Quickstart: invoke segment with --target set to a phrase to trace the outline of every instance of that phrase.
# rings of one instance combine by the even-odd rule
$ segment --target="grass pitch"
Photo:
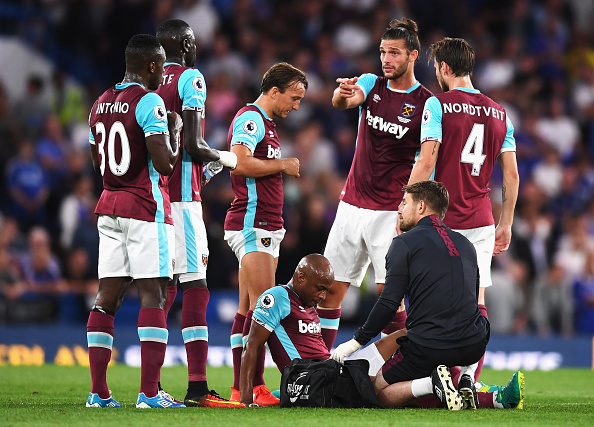
[[[89,368],[46,365],[38,367],[20,367],[0,366],[0,377],[2,384],[0,395],[0,424],[4,426],[31,425],[119,425],[123,426],[150,425],[203,425],[211,427],[238,426],[300,426],[306,424],[312,426],[389,426],[466,424],[475,426],[536,425],[594,426],[594,372],[590,370],[564,369],[549,372],[533,371],[525,372],[526,388],[524,410],[488,410],[449,412],[445,410],[407,409],[392,410],[346,409],[281,409],[277,407],[233,409],[198,408],[174,409],[135,409],[135,403],[139,386],[140,369],[120,365],[108,369],[108,382],[114,396],[123,405],[121,409],[84,407],[90,388]],[[187,370],[182,366],[162,369],[162,383],[168,392],[179,399],[185,396]],[[209,368],[209,388],[214,388],[224,397],[229,397],[233,374],[231,368]],[[480,378],[487,383],[506,384],[513,372],[484,370]],[[280,375],[275,368],[266,371],[266,382],[272,390],[279,387]]]

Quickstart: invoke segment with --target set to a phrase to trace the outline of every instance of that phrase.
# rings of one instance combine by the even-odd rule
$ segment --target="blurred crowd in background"
[[[409,17],[418,22],[423,50],[415,68],[417,79],[435,93],[440,93],[432,64],[427,63],[426,48],[444,36],[466,38],[477,52],[473,78],[474,86],[504,106],[514,125],[521,184],[510,251],[493,259],[493,286],[486,293],[492,332],[554,334],[594,333],[594,31],[594,0],[209,0],[24,0],[0,2],[0,39],[18,41],[51,64],[51,72],[26,67],[15,72],[23,76],[23,87],[15,88],[12,81],[0,81],[0,323],[63,321],[84,321],[97,289],[98,238],[94,208],[101,189],[101,178],[93,173],[89,155],[87,118],[93,101],[107,88],[123,79],[124,51],[128,38],[137,33],[155,33],[158,23],[173,17],[184,19],[195,31],[199,48],[197,65],[207,82],[206,139],[212,148],[227,149],[227,130],[238,109],[257,98],[263,73],[275,62],[287,61],[307,72],[309,89],[299,111],[277,122],[283,157],[296,156],[301,160],[301,179],[285,177],[285,227],[288,232],[281,246],[276,282],[287,282],[301,256],[323,250],[355,148],[358,110],[338,111],[330,105],[337,77],[350,77],[369,72],[381,75],[378,45],[381,37],[391,19]],[[223,221],[233,196],[227,171],[222,172],[203,189],[203,205],[210,250],[208,280],[210,290],[237,288],[237,260],[223,239]],[[343,322],[357,323],[365,318],[376,297],[375,285],[368,279],[345,303]],[[490,192],[497,219],[501,195],[500,174],[495,172]],[[7,67],[23,49],[0,52],[0,61]]]

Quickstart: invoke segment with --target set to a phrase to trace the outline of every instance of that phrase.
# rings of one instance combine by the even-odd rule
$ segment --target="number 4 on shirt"
[[[481,167],[483,164],[487,156],[483,154],[484,132],[484,124],[475,123],[468,137],[461,154],[461,163],[467,163],[472,165],[471,176],[479,176]]]

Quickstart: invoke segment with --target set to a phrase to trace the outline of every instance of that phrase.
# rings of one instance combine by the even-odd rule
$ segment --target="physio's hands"
[[[357,350],[363,346],[354,339],[352,339],[338,346],[331,354],[331,358],[337,361],[343,365],[346,357],[353,353]]]

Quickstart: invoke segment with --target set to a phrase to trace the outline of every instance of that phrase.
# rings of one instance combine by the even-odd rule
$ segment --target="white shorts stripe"
[[[209,253],[206,228],[203,219],[202,204],[198,201],[192,201],[190,202],[175,202],[171,203],[171,208],[175,232],[175,263],[174,274],[194,273],[190,279],[186,278],[180,278],[180,282],[186,282],[192,280],[206,279],[207,266]]]

